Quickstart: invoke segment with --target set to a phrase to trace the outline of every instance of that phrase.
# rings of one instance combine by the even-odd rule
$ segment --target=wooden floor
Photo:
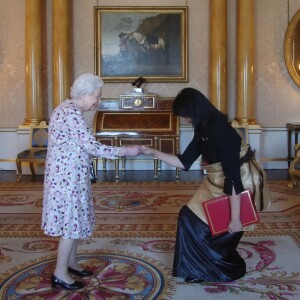
[[[119,182],[145,182],[154,181],[153,171],[127,171],[124,173],[120,172]],[[190,172],[181,171],[179,181],[184,182],[195,182],[202,181],[204,175],[202,171],[188,171]],[[287,169],[282,170],[266,170],[267,178],[269,180],[288,180],[289,178]],[[10,182],[17,181],[16,171],[10,171],[0,170],[0,182]],[[157,181],[164,182],[176,181],[176,175],[175,171],[162,171],[158,176]],[[115,181],[115,171],[106,171],[108,172],[98,171],[98,181],[109,182]],[[33,177],[30,175],[23,175],[21,181],[26,182],[42,182],[44,176],[40,175]]]

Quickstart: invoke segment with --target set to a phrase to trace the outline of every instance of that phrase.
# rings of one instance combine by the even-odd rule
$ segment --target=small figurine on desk
[[[134,90],[134,93],[143,93],[144,91],[142,87],[141,89],[142,84],[146,81],[145,78],[143,78],[142,76],[138,78],[133,82],[132,83],[133,87],[134,86],[133,92]]]

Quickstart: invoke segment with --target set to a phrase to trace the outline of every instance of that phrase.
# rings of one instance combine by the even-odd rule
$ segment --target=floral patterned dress
[[[95,140],[95,138],[88,130],[86,122],[82,113],[75,103],[71,100],[67,100],[54,110],[49,123],[49,131],[47,157],[45,167],[42,222],[42,228],[45,234],[51,236],[62,236],[65,238],[77,239],[91,236],[95,222],[94,217],[94,213],[92,191],[90,177],[91,160],[93,156],[97,156],[111,159],[115,159],[119,151],[119,147],[112,147],[101,144]]]

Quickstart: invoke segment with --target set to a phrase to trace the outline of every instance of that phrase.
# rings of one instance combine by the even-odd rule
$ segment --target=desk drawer
[[[148,137],[150,138],[119,138],[119,145],[122,146],[138,145],[142,145],[151,147],[155,147],[154,138]]]
[[[117,141],[118,140],[116,140],[112,137],[113,138],[106,137],[108,138],[104,137],[106,138],[96,138],[96,140],[102,144],[109,146],[118,146]],[[114,143],[114,139],[115,141],[117,143]]]
[[[166,137],[155,136],[151,137],[133,137],[135,138],[129,137],[106,137],[96,138],[99,142],[109,146],[123,146],[142,145],[155,148],[164,152],[172,154],[177,154],[179,150],[179,138],[175,137]]]
[[[157,149],[159,149],[161,151],[171,154],[178,154],[179,152],[179,139],[176,139],[176,137],[172,137],[166,138],[168,137],[163,137],[158,139],[158,144]]]

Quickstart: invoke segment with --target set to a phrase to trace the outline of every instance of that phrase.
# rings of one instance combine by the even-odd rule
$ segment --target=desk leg
[[[106,158],[102,158],[103,172],[106,172],[106,162],[107,162]]]
[[[157,180],[157,179],[158,175],[157,177],[158,171],[158,159],[156,158],[154,158],[154,179]]]
[[[161,160],[158,160],[158,163],[157,170],[159,174],[161,171]]]
[[[126,171],[126,157],[124,156],[123,155],[121,159],[122,161],[122,172],[125,173]]]
[[[177,166],[176,171],[176,181],[179,181],[179,178],[180,170]]]
[[[97,177],[98,173],[98,157],[94,157],[93,160],[92,164],[93,164],[94,169],[96,177]]]
[[[119,179],[119,159],[116,159],[115,162],[115,180],[118,181]]]

